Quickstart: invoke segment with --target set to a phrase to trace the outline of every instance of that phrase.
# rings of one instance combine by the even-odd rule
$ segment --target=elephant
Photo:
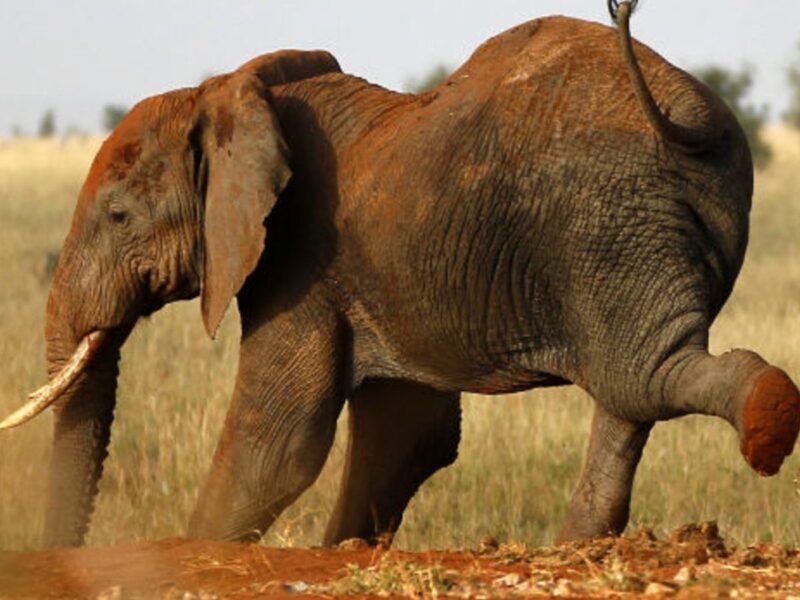
[[[255,58],[228,74],[144,100],[134,107],[100,148],[83,185],[52,283],[45,328],[50,381],[0,426],[14,427],[53,405],[56,423],[44,541],[49,546],[82,544],[107,451],[115,403],[120,349],[139,318],[177,300],[200,297],[201,317],[212,338],[231,300],[238,301],[242,335],[235,389],[212,464],[187,530],[190,537],[254,540],[315,480],[333,443],[338,415],[348,401],[350,428],[341,489],[324,536],[326,546],[354,537],[377,543],[395,533],[411,498],[427,478],[456,459],[460,434],[460,393],[500,394],[546,386],[578,385],[595,400],[588,455],[559,539],[569,540],[622,532],[628,521],[632,481],[653,424],[690,413],[722,417],[736,429],[745,460],[760,474],[773,475],[792,451],[800,423],[800,392],[785,372],[746,349],[713,356],[708,349],[709,328],[733,288],[747,245],[754,172],[746,137],[725,104],[705,86],[630,37],[630,4],[622,2],[616,28],[566,17],[533,19],[486,41],[446,82],[420,95],[393,92],[341,71],[335,57],[324,51],[284,50]]]

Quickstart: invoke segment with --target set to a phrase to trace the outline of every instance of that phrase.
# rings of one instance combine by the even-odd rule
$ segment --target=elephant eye
[[[109,208],[109,215],[112,222],[119,225],[123,225],[127,223],[128,219],[128,213],[122,209],[116,208]]]

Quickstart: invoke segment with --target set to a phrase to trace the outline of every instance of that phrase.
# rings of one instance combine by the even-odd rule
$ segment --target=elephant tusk
[[[72,383],[78,378],[102,344],[107,334],[103,331],[94,331],[83,338],[69,360],[55,377],[42,387],[30,394],[26,403],[0,423],[0,430],[8,429],[22,424],[30,420],[55,402]]]

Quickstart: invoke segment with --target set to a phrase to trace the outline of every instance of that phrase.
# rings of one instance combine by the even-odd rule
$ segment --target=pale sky
[[[421,76],[439,62],[455,68],[485,39],[523,21],[550,14],[562,14],[607,23],[606,0],[327,0],[25,0],[0,0],[0,135],[7,135],[15,125],[33,133],[44,110],[54,108],[59,132],[72,125],[88,131],[99,131],[101,108],[109,102],[128,106],[147,96],[198,82],[206,74],[229,71],[256,55],[282,48],[322,48],[332,51],[346,71],[397,90],[410,78]],[[800,59],[800,0],[642,0],[632,22],[633,35],[684,69],[712,62],[736,69],[746,62],[757,68],[752,100],[772,105],[772,117],[777,119],[789,100],[784,75],[787,65]]]

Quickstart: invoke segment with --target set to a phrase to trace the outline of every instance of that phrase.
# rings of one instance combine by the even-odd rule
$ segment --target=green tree
[[[770,147],[762,137],[762,128],[768,117],[769,110],[767,106],[757,107],[750,103],[745,103],[745,98],[748,94],[753,84],[753,68],[745,64],[739,71],[734,71],[718,65],[708,65],[697,70],[694,74],[721,97],[731,109],[739,121],[747,137],[755,166],[759,168],[765,167],[773,155]]]
[[[798,60],[787,69],[787,78],[790,90],[790,102],[789,107],[784,117],[787,123],[796,128],[800,129],[800,44],[798,44]]]
[[[55,115],[53,109],[48,109],[43,115],[39,123],[38,131],[39,137],[46,138],[52,137],[56,131]]]
[[[68,126],[64,130],[63,135],[66,137],[78,137],[76,138],[86,137],[86,133],[78,126],[73,124]]]
[[[108,132],[113,131],[128,112],[128,108],[118,105],[107,105],[103,107],[102,118],[102,123],[104,130]]]
[[[433,89],[448,78],[452,71],[449,67],[443,64],[439,64],[434,67],[425,74],[421,79],[413,78],[408,79],[404,84],[404,91],[414,93],[423,93]]]

